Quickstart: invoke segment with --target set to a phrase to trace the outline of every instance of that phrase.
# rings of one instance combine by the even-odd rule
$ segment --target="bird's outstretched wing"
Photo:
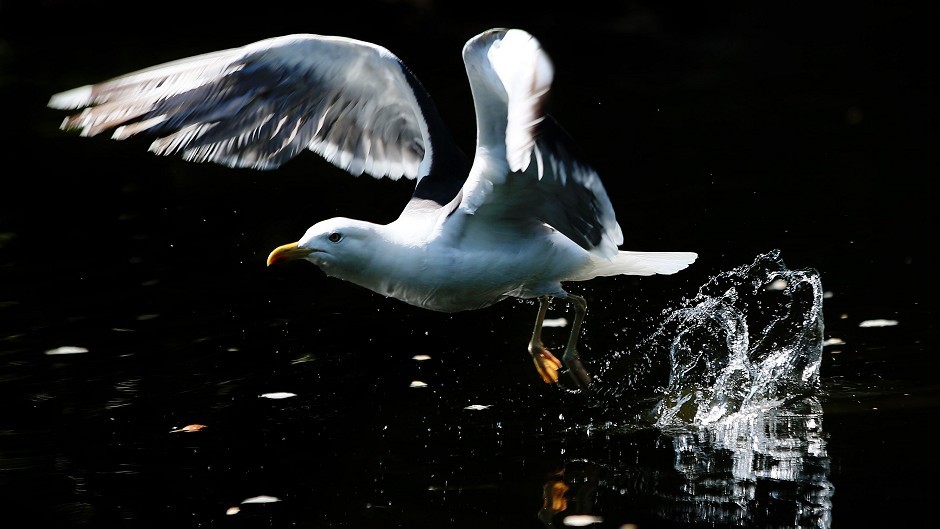
[[[364,173],[377,177],[420,179],[435,173],[435,164],[469,165],[443,124],[426,91],[406,66],[388,49],[369,43],[341,37],[297,34],[268,39],[241,47],[179,60],[54,95],[48,105],[56,109],[85,109],[63,121],[62,129],[80,129],[82,135],[91,136],[111,130],[116,140],[144,133],[156,137],[149,150],[162,155],[179,153],[187,160],[258,169],[275,169],[307,148],[355,176]],[[462,183],[465,172],[456,183],[445,185],[451,195],[430,197],[445,202],[454,196]],[[421,188],[440,187],[443,182],[428,182]],[[453,176],[435,176],[437,180]]]
[[[478,122],[477,159],[473,170],[464,185],[460,207],[477,217],[497,217],[506,222],[537,220],[551,226],[588,251],[603,257],[616,255],[623,236],[608,196],[597,174],[581,157],[574,142],[557,123],[543,111],[553,77],[553,70],[550,60],[536,39],[523,31],[514,29],[483,32],[464,46],[464,59],[471,86]]]

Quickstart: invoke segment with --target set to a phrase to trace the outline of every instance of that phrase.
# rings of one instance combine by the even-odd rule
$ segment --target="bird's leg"
[[[528,350],[533,359],[537,370],[545,382],[550,384],[557,382],[558,378],[557,370],[561,367],[561,362],[548,351],[543,345],[541,339],[541,333],[549,302],[549,296],[543,296],[539,298],[539,310],[530,342],[528,348]]]
[[[579,359],[579,355],[576,348],[581,326],[587,309],[586,299],[578,295],[567,293],[566,298],[573,303],[575,312],[573,325],[570,332],[569,339],[562,358],[563,362],[572,378],[579,388],[585,390],[589,388],[590,378]]]

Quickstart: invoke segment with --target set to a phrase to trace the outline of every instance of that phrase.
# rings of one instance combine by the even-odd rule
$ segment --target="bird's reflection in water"
[[[567,494],[570,488],[564,481],[564,471],[562,470],[554,474],[545,483],[543,487],[543,504],[538,513],[538,518],[544,522],[548,527],[553,527],[553,522],[555,515],[568,510],[568,505]]]
[[[655,525],[666,521],[686,527],[757,527],[830,528],[833,488],[829,480],[829,460],[826,452],[822,407],[816,395],[823,339],[822,286],[815,270],[787,270],[776,251],[758,257],[753,263],[715,276],[681,307],[669,312],[662,327],[642,347],[650,360],[668,358],[668,379],[652,412],[651,437],[640,436],[634,424],[632,433],[605,428],[607,454],[569,460],[561,473],[548,479],[540,518],[548,527],[600,523],[613,527]],[[611,405],[627,394],[619,389],[612,368],[604,379]],[[667,452],[673,463],[669,473],[638,462],[661,461]],[[620,435],[629,437],[626,450],[611,450]]]
[[[545,484],[543,490],[543,505],[538,514],[538,518],[550,528],[557,528],[556,517],[561,513],[563,525],[581,525],[603,520],[600,516],[592,514],[594,510],[594,500],[602,475],[602,468],[596,465],[591,464],[584,466],[573,467],[566,476],[566,469],[558,470]]]
[[[661,431],[652,438],[610,431],[608,438],[619,435],[633,438],[637,455],[616,451],[617,460],[573,458],[545,481],[543,505],[537,517],[550,529],[604,521],[606,527],[654,526],[666,522],[688,527],[759,527],[830,528],[833,487],[829,480],[829,461],[822,424],[822,410],[819,400],[811,397],[789,404],[753,413],[734,415],[707,427]],[[673,458],[673,472],[664,472],[661,466],[644,466],[645,462],[656,461],[670,453]]]

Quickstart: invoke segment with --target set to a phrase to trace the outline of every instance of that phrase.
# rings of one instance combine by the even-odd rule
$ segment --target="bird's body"
[[[471,162],[456,145],[417,78],[389,50],[373,44],[340,37],[294,35],[265,40],[240,48],[184,59],[52,96],[50,107],[86,109],[66,119],[62,128],[79,128],[86,136],[112,129],[117,140],[144,132],[158,136],[150,148],[160,154],[181,153],[185,159],[272,170],[307,148],[354,175],[418,179],[413,196],[396,220],[386,225],[339,217],[315,223],[299,241],[274,249],[267,263],[301,257],[317,265],[327,274],[425,309],[447,312],[481,309],[510,297],[540,299],[540,309],[528,349],[544,381],[555,382],[561,363],[541,345],[541,327],[550,297],[562,297],[575,305],[575,318],[563,359],[577,385],[586,389],[590,380],[577,355],[576,342],[586,307],[585,299],[565,292],[562,282],[588,280],[598,276],[672,274],[686,267],[697,258],[692,252],[634,252],[618,250],[624,238],[598,174],[577,154],[575,144],[543,109],[553,76],[553,66],[535,38],[521,30],[486,30],[466,43],[463,54],[477,117],[477,145]]]
[[[340,261],[325,252],[312,253],[309,258],[327,274],[360,285],[380,294],[398,299],[419,307],[444,312],[453,312],[483,308],[509,297],[529,298],[545,295],[559,295],[562,291],[560,283],[590,263],[589,253],[543,223],[512,230],[487,230],[474,226],[473,217],[459,212],[445,219],[440,211],[435,214],[430,212],[417,216],[407,215],[387,225],[362,226],[369,234],[368,251],[349,250]],[[344,238],[351,239],[351,219],[344,219]],[[442,229],[445,224],[469,224],[466,229]],[[340,227],[321,225],[315,229],[336,232]]]

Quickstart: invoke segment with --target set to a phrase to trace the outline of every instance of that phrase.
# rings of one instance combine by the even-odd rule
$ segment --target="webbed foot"
[[[580,360],[576,350],[572,349],[565,352],[563,359],[564,364],[570,376],[579,389],[584,390],[588,390],[590,383],[590,377]]]
[[[530,345],[529,351],[535,365],[536,369],[545,383],[552,384],[558,382],[558,371],[563,364],[540,343]]]

